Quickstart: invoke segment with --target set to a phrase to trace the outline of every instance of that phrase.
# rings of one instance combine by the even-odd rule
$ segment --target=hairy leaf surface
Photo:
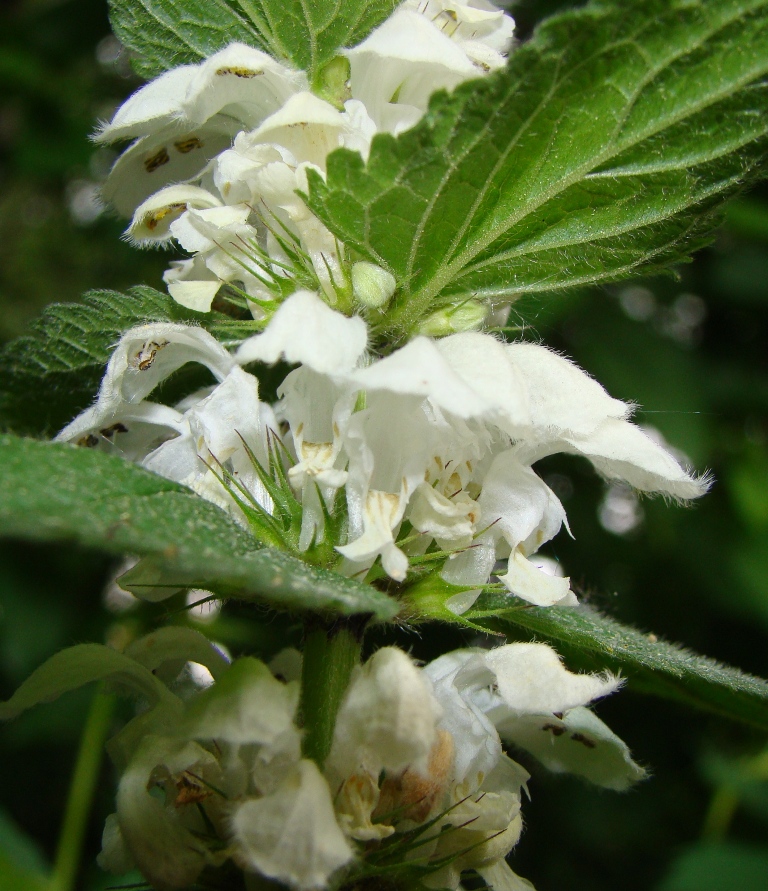
[[[305,69],[313,79],[325,63],[332,59],[340,47],[356,45],[397,6],[396,0],[335,0],[331,2],[315,2],[311,0],[164,0],[110,0],[111,20],[116,36],[127,46],[138,54],[137,68],[142,75],[151,77],[178,65],[198,62],[233,42],[239,41],[256,47],[295,67]]]
[[[339,238],[396,275],[401,288],[393,313],[393,328],[408,334],[429,306],[477,295],[504,302],[517,294],[622,278],[637,269],[654,270],[684,258],[709,238],[724,199],[762,171],[768,146],[768,1],[756,0],[631,0],[595,3],[544,22],[530,41],[513,52],[506,70],[435,96],[423,121],[399,137],[377,135],[367,165],[357,153],[340,149],[329,156],[327,182],[312,176],[309,201],[312,208]]]
[[[380,591],[332,572],[314,567],[279,551],[257,547],[252,537],[223,511],[184,487],[114,456],[64,444],[40,442],[6,435],[0,437],[0,534],[33,540],[70,540],[115,554],[133,554],[149,560],[153,570],[175,587],[207,589],[221,596],[250,600],[281,609],[308,609],[346,614],[372,613],[379,618],[391,618],[398,610],[395,602]]]

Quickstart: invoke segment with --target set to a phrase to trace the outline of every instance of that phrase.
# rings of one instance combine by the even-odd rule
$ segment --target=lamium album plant
[[[92,682],[133,702],[106,745],[116,779],[114,811],[105,821],[99,865],[120,877],[138,869],[143,887],[159,889],[390,889],[533,888],[513,866],[540,771],[573,774],[616,795],[651,778],[597,713],[600,699],[640,680],[644,691],[768,727],[768,684],[620,624],[591,608],[545,548],[557,536],[579,535],[538,464],[556,453],[574,455],[603,478],[649,496],[687,503],[704,496],[714,480],[633,418],[634,405],[618,400],[568,357],[526,336],[516,299],[675,267],[712,238],[727,199],[763,175],[768,147],[768,1],[752,0],[597,0],[544,21],[528,40],[517,40],[513,13],[486,0],[316,0],[111,0],[112,26],[147,82],[95,130],[94,140],[121,150],[100,192],[133,246],[167,251],[164,280],[122,295],[98,291],[83,305],[47,314],[33,334],[6,349],[3,405],[8,432],[0,438],[0,528],[21,539],[73,541],[124,558],[113,586],[141,618],[104,642],[79,643],[50,657],[0,707],[5,719]],[[185,619],[190,606],[240,604],[303,628],[269,658],[257,645],[227,649]],[[412,636],[441,626],[464,632],[465,648],[446,645],[426,663],[410,655]],[[44,420],[24,415],[32,392],[48,402]]]

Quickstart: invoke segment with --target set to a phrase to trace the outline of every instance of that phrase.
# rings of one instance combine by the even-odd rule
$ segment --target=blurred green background
[[[549,459],[541,472],[563,501],[575,539],[562,533],[545,553],[561,563],[585,599],[623,620],[754,673],[768,675],[768,190],[759,189],[733,204],[717,241],[673,276],[526,300],[515,305],[512,319],[526,334],[568,354],[619,398],[639,403],[638,422],[652,427],[700,470],[711,469],[717,481],[709,495],[690,509],[641,499],[619,486],[606,486],[578,459]],[[0,339],[17,337],[48,302],[76,300],[91,287],[122,289],[141,282],[160,287],[167,254],[138,252],[120,241],[122,225],[98,207],[97,186],[115,156],[87,141],[97,120],[106,118],[138,84],[124,51],[109,32],[105,0],[31,0],[4,5],[0,14]],[[764,891],[768,886],[768,754],[763,736],[714,717],[634,694],[630,687],[599,706],[599,713],[651,770],[652,778],[625,796],[596,790],[573,779],[552,777],[532,766],[531,801],[524,806],[527,828],[511,862],[542,891]],[[114,565],[101,556],[70,548],[0,543],[0,697],[5,698],[46,656],[71,643],[119,638],[162,620],[197,621],[180,612],[107,609],[101,592]],[[0,891],[41,890],[54,855],[68,785],[92,690],[31,713],[0,731]],[[268,657],[300,634],[285,618],[229,608],[199,627],[237,653],[247,648]],[[76,888],[90,891],[119,883],[94,867],[104,817],[111,810],[115,778],[106,762],[99,779]],[[388,635],[423,658],[471,639],[457,633],[425,629]],[[565,4],[531,1],[515,6],[521,34],[528,34],[536,19]]]

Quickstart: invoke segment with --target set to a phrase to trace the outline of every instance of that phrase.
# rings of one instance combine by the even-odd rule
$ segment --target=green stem
[[[301,711],[304,727],[303,749],[304,755],[322,766],[330,750],[338,710],[349,683],[354,667],[359,664],[362,634],[361,624],[353,619],[329,623],[315,620],[306,624],[301,681]]]
[[[72,891],[80,863],[83,842],[103,755],[104,745],[114,708],[114,696],[104,694],[100,688],[93,698],[82,734],[76,763],[70,787],[51,879],[49,887],[50,891]]]
[[[739,804],[739,799],[734,790],[726,786],[722,786],[715,792],[706,815],[702,832],[702,837],[708,841],[722,841],[726,836]]]

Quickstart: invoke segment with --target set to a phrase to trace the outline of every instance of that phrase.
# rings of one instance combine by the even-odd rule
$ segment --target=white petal
[[[149,402],[126,404],[114,398],[102,398],[93,406],[86,410],[77,417],[55,437],[55,441],[70,442],[86,447],[97,448],[103,451],[120,454],[132,461],[139,461],[162,443],[186,432],[186,425],[180,413],[169,407]]]
[[[286,167],[285,160],[278,147],[253,142],[253,134],[242,132],[237,135],[232,148],[219,154],[216,159],[213,170],[214,184],[226,201],[234,203],[245,202],[255,206],[262,191],[257,185],[260,172],[275,162]]]
[[[200,209],[193,208],[171,223],[170,228],[171,234],[185,250],[192,252],[204,251],[216,248],[228,248],[230,240],[234,242],[232,248],[237,246],[237,236],[246,237],[255,235],[255,231],[246,224],[252,210],[243,204],[222,206],[218,205]]]
[[[107,143],[125,139],[131,139],[152,133],[174,121],[179,115],[181,108],[181,101],[196,74],[197,65],[186,65],[173,68],[149,83],[132,95],[118,110],[110,123],[101,127],[97,135],[97,141]]]
[[[645,777],[646,772],[632,760],[628,746],[587,708],[577,707],[565,713],[562,719],[552,716],[545,718],[534,716],[512,716],[496,720],[496,725],[502,739],[531,753],[548,769],[557,773],[565,772],[576,774],[600,786],[622,791]]]
[[[223,282],[218,280],[204,281],[206,280],[178,281],[167,281],[168,292],[173,299],[182,306],[191,310],[205,313],[210,312],[213,301]]]
[[[602,386],[569,360],[542,346],[526,343],[513,343],[504,348],[510,362],[517,370],[528,392],[529,407],[532,425],[550,434],[581,435],[590,433],[607,418],[626,418],[632,407],[609,396]]]
[[[222,203],[207,190],[194,186],[181,184],[167,187],[154,194],[137,208],[128,230],[128,234],[133,242],[162,242],[171,239],[170,226],[188,207],[201,208],[209,208],[218,206]]]
[[[429,397],[433,404],[461,418],[481,417],[493,410],[493,398],[490,390],[478,390],[462,378],[443,355],[439,344],[425,337],[416,337],[405,346],[383,359],[357,372],[355,376],[355,384],[365,391],[382,390],[396,393]]]
[[[240,745],[255,744],[269,746],[286,736],[295,736],[295,748],[298,753],[299,734],[293,723],[298,697],[298,683],[286,685],[277,680],[263,663],[251,657],[244,657],[237,660],[217,679],[216,683],[197,696],[188,711],[184,729],[190,737],[201,740],[220,740]]]
[[[122,776],[117,790],[117,813],[122,837],[130,855],[147,880],[158,887],[179,888],[193,883],[206,864],[207,854],[205,847],[183,824],[174,810],[164,807],[162,802],[151,795],[148,788],[152,775],[161,766],[171,775],[213,760],[213,756],[197,744],[147,735]]]
[[[205,365],[217,379],[222,380],[236,364],[229,353],[204,329],[181,324],[157,322],[139,326],[124,333],[109,362],[100,393],[115,393],[125,402],[138,402],[147,397],[152,390],[174,372],[188,362],[195,362]]]
[[[350,61],[352,95],[363,102],[379,128],[386,129],[386,112],[396,94],[398,104],[425,110],[431,93],[442,88],[451,89],[467,79],[477,76],[479,72],[459,47],[422,16],[410,10],[400,9],[392,15],[360,44],[345,52]]]
[[[499,576],[499,580],[514,594],[523,600],[536,606],[547,607],[555,605],[562,606],[575,606],[578,602],[569,585],[569,579],[550,575],[540,570],[518,550],[515,550],[509,559],[507,573]]]
[[[476,390],[490,393],[496,404],[512,416],[515,423],[527,422],[529,413],[528,405],[524,395],[526,382],[509,359],[508,348],[490,335],[472,331],[450,335],[436,342],[437,348],[453,368]]]
[[[313,761],[302,760],[271,794],[258,799],[247,800],[234,811],[232,826],[238,850],[235,856],[243,867],[280,881],[302,891],[324,888],[334,872],[352,859],[353,854],[336,821],[329,788]]]
[[[348,126],[346,117],[329,103],[308,92],[302,92],[293,96],[280,108],[267,118],[252,136],[264,143],[273,143],[287,147],[297,162],[310,162],[324,169],[326,156],[341,145],[341,136]]]
[[[231,118],[218,117],[191,133],[176,123],[136,141],[120,156],[113,167],[102,190],[102,197],[123,216],[131,217],[138,206],[153,194],[170,184],[189,181],[200,175],[210,160],[229,147],[239,125]]]
[[[461,47],[470,59],[484,71],[493,70],[505,64],[505,53],[509,50],[515,26],[513,18],[491,3],[484,0],[473,0],[469,3],[458,3],[447,0],[406,0],[404,6],[418,11]]]
[[[516,643],[489,650],[485,656],[485,662],[495,674],[499,694],[509,707],[519,713],[545,715],[563,712],[614,692],[621,684],[621,680],[609,675],[573,674],[565,668],[556,652],[546,644],[530,643]]]
[[[711,480],[706,476],[697,478],[684,470],[672,455],[635,425],[617,420],[608,420],[588,437],[580,438],[573,437],[565,438],[560,444],[559,451],[581,454],[587,457],[599,472],[609,479],[624,480],[640,491],[665,494],[674,498],[689,499],[700,497],[708,490]]]
[[[363,532],[345,545],[336,547],[337,551],[354,563],[370,566],[379,555],[382,559],[382,566],[387,574],[396,581],[404,581],[408,566],[407,556],[394,544],[394,532],[402,519],[406,498],[405,491],[399,495],[370,488],[365,495],[362,520]]]
[[[201,124],[220,112],[236,118],[242,123],[239,129],[253,129],[285,103],[294,92],[306,88],[306,75],[302,72],[287,68],[265,52],[239,43],[234,43],[211,56],[198,66],[183,102],[183,114],[192,123]]]
[[[500,859],[493,864],[477,868],[478,872],[492,891],[535,891],[534,886],[527,880],[515,874],[504,860]]]
[[[424,677],[405,653],[393,647],[386,647],[377,651],[361,669],[350,685],[338,714],[329,766],[343,777],[357,772],[363,766],[376,776],[383,769],[395,773],[409,767],[420,773],[425,772],[430,751],[436,738],[436,722],[439,717],[440,709]]]
[[[244,341],[235,356],[241,365],[256,361],[272,364],[282,359],[290,363],[301,363],[321,373],[330,374],[352,370],[365,351],[367,342],[367,327],[360,317],[349,318],[333,310],[313,292],[297,291],[282,304],[263,333]]]
[[[106,819],[102,837],[101,850],[97,858],[98,865],[104,870],[118,875],[126,873],[135,868],[135,864],[125,845],[120,828],[117,814],[112,813]]]
[[[441,576],[445,581],[455,585],[471,587],[487,583],[496,562],[496,547],[491,543],[480,543],[475,546],[451,555],[444,565]]]
[[[494,541],[503,536],[513,550],[522,545],[525,553],[532,553],[557,533],[565,519],[564,509],[554,494],[530,467],[525,466],[519,459],[515,449],[504,451],[495,457],[483,481],[483,487],[478,499],[483,514],[478,524],[482,528],[490,526],[487,536]]]
[[[460,492],[453,498],[445,496],[426,482],[421,483],[411,501],[411,506],[407,516],[415,529],[434,538],[440,547],[444,549],[466,547],[471,543],[475,532],[475,521],[480,515],[480,506],[464,492]]]
[[[455,779],[457,783],[467,782],[470,793],[478,788],[483,778],[491,773],[502,756],[500,740],[493,724],[473,701],[472,691],[456,679],[463,670],[475,668],[488,675],[482,656],[477,650],[465,649],[446,654],[429,663],[423,670],[432,682],[435,697],[443,710],[439,725],[441,729],[447,730],[453,737],[455,749]]]

